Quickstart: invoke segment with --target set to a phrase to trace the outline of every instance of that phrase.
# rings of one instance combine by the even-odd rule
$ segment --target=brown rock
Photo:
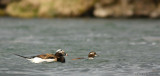
[[[137,16],[148,16],[151,14],[149,13],[153,13],[151,12],[156,9],[156,7],[153,0],[134,0],[134,4],[133,2],[134,8],[134,14]]]
[[[12,3],[9,5],[8,5],[7,9],[7,13],[12,16],[27,18],[34,17],[48,17],[46,18],[58,16],[67,17],[73,17],[71,16],[75,17],[80,16],[86,12],[91,8],[92,8],[95,2],[95,0],[22,0],[22,1],[14,3]]]
[[[0,16],[2,16],[6,15],[6,14],[5,10],[1,9],[0,10]]]
[[[109,4],[106,2],[105,1],[102,5],[101,0],[99,1],[101,2],[96,3],[95,7],[94,14],[96,17],[128,17],[133,15],[133,7],[134,6],[130,5],[130,0],[118,0],[116,1],[112,0],[111,4]],[[105,7],[104,4],[104,3],[106,3]]]
[[[27,18],[34,17],[42,17],[46,18],[59,17],[77,17],[81,16],[86,13],[92,8],[94,7],[93,14],[95,15],[93,16],[105,18],[108,17],[132,17],[134,16],[139,17],[143,16],[152,18],[156,18],[160,17],[160,0],[0,0],[0,4],[9,4],[6,9],[7,12],[10,16]],[[19,2],[9,3],[13,1],[17,1]],[[5,9],[4,7],[3,9]]]
[[[79,16],[83,14],[92,7],[93,7],[95,0],[56,0],[55,3],[54,7],[59,14],[63,16]]]
[[[8,5],[6,10],[9,15],[16,17],[28,18],[32,17],[36,17],[37,16],[37,12],[39,5],[36,4],[39,4],[34,2],[37,1],[38,3],[38,0],[32,0],[34,1],[30,0],[23,0],[19,2],[10,3],[12,4]]]
[[[150,15],[151,18],[156,18],[160,17],[160,1],[157,2],[157,7],[156,8]]]

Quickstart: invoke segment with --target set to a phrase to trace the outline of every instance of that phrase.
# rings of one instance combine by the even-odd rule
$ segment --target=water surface
[[[27,19],[5,18],[0,18],[0,76],[160,76],[160,20],[144,19],[85,19]],[[56,50],[61,48],[66,51],[69,55],[66,59],[66,63],[60,63],[56,62],[52,63],[45,63],[35,64],[14,55],[11,53],[15,53],[26,56],[31,56],[39,54],[48,53],[55,53]],[[95,51],[100,55],[93,60],[82,59],[84,60],[77,60],[73,61],[72,59],[78,57],[86,57],[91,50]]]

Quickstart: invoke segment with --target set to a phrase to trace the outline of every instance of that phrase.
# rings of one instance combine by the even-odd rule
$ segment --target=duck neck
[[[89,53],[88,58],[94,58],[96,56],[92,55],[90,55]]]
[[[55,56],[57,57],[57,61],[60,62],[65,63],[65,59],[61,53],[56,53]]]
[[[57,58],[57,62],[58,61],[62,63],[65,63],[65,59],[62,55],[61,57]]]

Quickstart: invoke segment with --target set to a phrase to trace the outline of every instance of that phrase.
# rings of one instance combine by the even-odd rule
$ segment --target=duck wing
[[[46,53],[48,54],[43,54],[35,56],[43,59],[53,59],[57,57],[53,54]]]

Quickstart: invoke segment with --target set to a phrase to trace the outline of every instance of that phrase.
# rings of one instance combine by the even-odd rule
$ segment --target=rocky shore
[[[0,16],[8,16],[24,18],[32,18],[36,17],[41,18],[45,18],[64,17],[77,17],[88,16],[92,16],[100,18],[107,18],[111,17],[118,18],[124,18],[141,17],[156,18],[160,18],[160,0],[0,0]]]

